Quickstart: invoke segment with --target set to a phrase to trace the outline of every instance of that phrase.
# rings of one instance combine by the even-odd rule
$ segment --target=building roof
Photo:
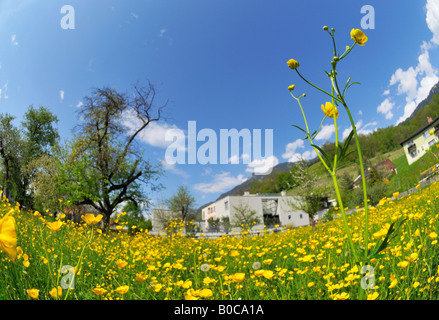
[[[396,166],[391,160],[387,159],[384,161],[379,163],[374,167],[378,168],[384,166],[386,169],[391,170],[396,169]]]
[[[400,143],[401,146],[403,146],[403,144],[410,140],[421,133],[422,132],[429,127],[434,125],[435,124],[439,121],[439,117],[436,118],[431,121],[433,122],[428,123],[422,127],[417,130],[401,142]]]

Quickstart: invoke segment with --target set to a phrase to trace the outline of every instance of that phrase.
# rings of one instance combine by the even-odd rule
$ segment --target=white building
[[[268,228],[276,224],[282,226],[288,226],[297,227],[310,225],[308,214],[301,210],[296,209],[291,204],[298,204],[300,198],[292,196],[286,196],[285,191],[280,194],[250,194],[246,191],[243,196],[227,196],[212,203],[202,209],[202,220],[205,221],[205,229],[208,229],[208,222],[209,218],[220,219],[224,217],[228,217],[232,225],[236,222],[237,207],[246,207],[250,210],[256,211],[256,216],[262,223],[257,225],[252,229],[263,229],[264,223]],[[321,218],[326,211],[329,204],[326,203],[324,208],[315,216],[315,221]]]

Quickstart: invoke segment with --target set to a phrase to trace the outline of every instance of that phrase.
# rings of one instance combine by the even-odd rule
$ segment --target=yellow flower
[[[298,68],[299,66],[299,62],[293,59],[291,59],[287,61],[287,65],[292,69],[293,69],[293,70]]]
[[[262,263],[269,265],[271,264],[273,260],[271,259],[267,259],[262,261],[264,262]]]
[[[34,299],[37,299],[39,295],[39,290],[37,289],[27,289],[26,291],[29,296]]]
[[[209,298],[212,297],[213,293],[212,290],[208,289],[203,289],[199,291],[199,297],[205,298]]]
[[[56,298],[62,296],[62,289],[59,285],[58,288],[53,288],[53,289],[49,291],[49,294],[54,298]]]
[[[129,263],[121,259],[118,259],[116,262],[116,263],[119,268],[123,268]]]
[[[270,279],[274,276],[274,272],[270,270],[260,270],[263,271],[262,274],[265,278],[269,280]]]
[[[429,132],[430,135],[433,135],[435,131],[433,130],[435,129],[431,129]]]
[[[367,299],[368,300],[375,300],[379,295],[379,293],[375,291],[374,293],[368,294]]]
[[[81,217],[88,225],[95,224],[101,221],[103,217],[102,213],[96,216],[93,214],[87,213],[89,214],[82,215]]]
[[[419,184],[417,184],[416,187],[416,189],[419,189],[421,185]]]
[[[245,273],[236,273],[232,276],[232,280],[236,282],[241,282],[243,281],[245,277]]]
[[[293,91],[295,89],[295,85],[294,84],[289,86],[288,85],[288,90],[291,91]]]
[[[409,262],[407,261],[402,261],[398,263],[397,266],[401,268],[406,268],[409,264]]]
[[[183,283],[182,287],[185,289],[189,289],[192,285],[192,281],[191,280],[187,280]]]
[[[326,102],[326,103],[324,106],[322,103],[321,108],[322,110],[327,117],[333,118],[335,113],[335,117],[338,118],[339,115],[338,110],[331,102]]]
[[[16,223],[14,218],[7,213],[0,221],[0,249],[7,254],[9,258],[13,261],[15,260],[17,254],[16,245],[17,241],[16,228]]]
[[[429,236],[432,240],[436,238],[437,238],[438,235],[436,234],[438,233],[432,232],[429,234]]]
[[[136,280],[140,282],[144,282],[148,277],[148,275],[144,275],[140,273],[139,273],[137,274],[136,275]]]
[[[97,295],[101,295],[105,293],[106,291],[105,289],[101,288],[94,288],[92,291]]]
[[[312,287],[316,284],[314,282],[310,282],[306,285],[310,288]]]
[[[395,192],[394,194],[393,192],[393,196],[395,199],[398,198],[399,194],[399,192]]]
[[[115,289],[116,292],[122,294],[124,294],[128,292],[129,288],[129,286],[125,285],[126,286],[121,286]]]
[[[361,29],[352,29],[351,32],[351,37],[355,42],[357,44],[361,46],[364,46],[368,39],[368,38]]]
[[[46,222],[46,224],[51,230],[52,231],[59,231],[61,227],[63,224],[63,222],[59,220],[58,220],[54,222]]]

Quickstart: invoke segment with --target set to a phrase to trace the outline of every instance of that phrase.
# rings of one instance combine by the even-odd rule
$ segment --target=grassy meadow
[[[277,233],[267,231],[264,235],[250,237],[243,232],[237,236],[226,236],[216,239],[191,238],[175,234],[171,236],[151,236],[147,230],[139,230],[134,236],[124,232],[102,232],[88,218],[78,224],[64,220],[63,215],[56,219],[49,213],[22,211],[3,197],[0,212],[0,242],[3,252],[0,252],[0,299],[142,299],[271,299],[359,299],[361,291],[360,282],[365,275],[352,260],[341,219],[318,224],[315,232],[308,226]],[[384,252],[386,256],[369,262],[374,270],[374,287],[363,291],[364,298],[381,300],[410,299],[438,299],[439,272],[438,268],[439,184],[434,184],[416,193],[396,200],[384,199],[370,211],[370,248],[383,238],[392,222],[407,218],[397,236]],[[364,209],[360,209],[347,217],[355,245],[361,246],[363,242]],[[6,230],[5,217],[15,222],[17,240],[15,258],[11,247],[5,248],[5,240],[11,231]]]

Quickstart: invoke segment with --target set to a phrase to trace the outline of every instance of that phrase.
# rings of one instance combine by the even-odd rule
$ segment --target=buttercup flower
[[[115,291],[121,294],[124,294],[128,292],[129,288],[129,286],[121,286],[117,288],[116,287]]]
[[[59,220],[52,222],[46,222],[46,225],[53,231],[59,231],[61,227],[63,224],[63,222]]]
[[[288,85],[288,90],[291,91],[293,91],[295,89],[295,85],[294,84],[289,86]]]
[[[101,221],[103,217],[102,213],[96,216],[93,214],[89,214],[91,213],[83,215],[81,217],[88,225],[95,224]]]
[[[352,29],[351,32],[351,37],[358,45],[363,46],[364,46],[368,39],[368,38],[361,29]]]
[[[333,118],[335,113],[335,117],[338,118],[339,115],[338,110],[332,103],[328,102],[327,101],[325,105],[322,104],[321,107],[322,110],[327,117]]]
[[[39,294],[39,290],[37,289],[27,289],[26,291],[31,298],[36,299],[38,298]]]
[[[236,282],[241,282],[243,281],[245,277],[245,273],[236,273],[232,276],[232,280]]]
[[[97,295],[101,295],[106,292],[106,290],[102,288],[94,288],[92,291]]]
[[[299,66],[299,62],[293,59],[291,59],[287,61],[287,65],[292,69],[293,69],[293,70],[298,68]]]
[[[61,297],[62,295],[62,289],[59,285],[58,288],[53,288],[53,289],[49,291],[50,296],[52,296],[54,298]]]
[[[208,289],[201,289],[199,293],[199,297],[204,298],[208,298],[212,297],[213,293],[212,290]]]
[[[0,221],[0,249],[7,254],[10,259],[14,261],[17,255],[16,243],[17,243],[16,227],[16,223],[14,218],[7,213]]]

